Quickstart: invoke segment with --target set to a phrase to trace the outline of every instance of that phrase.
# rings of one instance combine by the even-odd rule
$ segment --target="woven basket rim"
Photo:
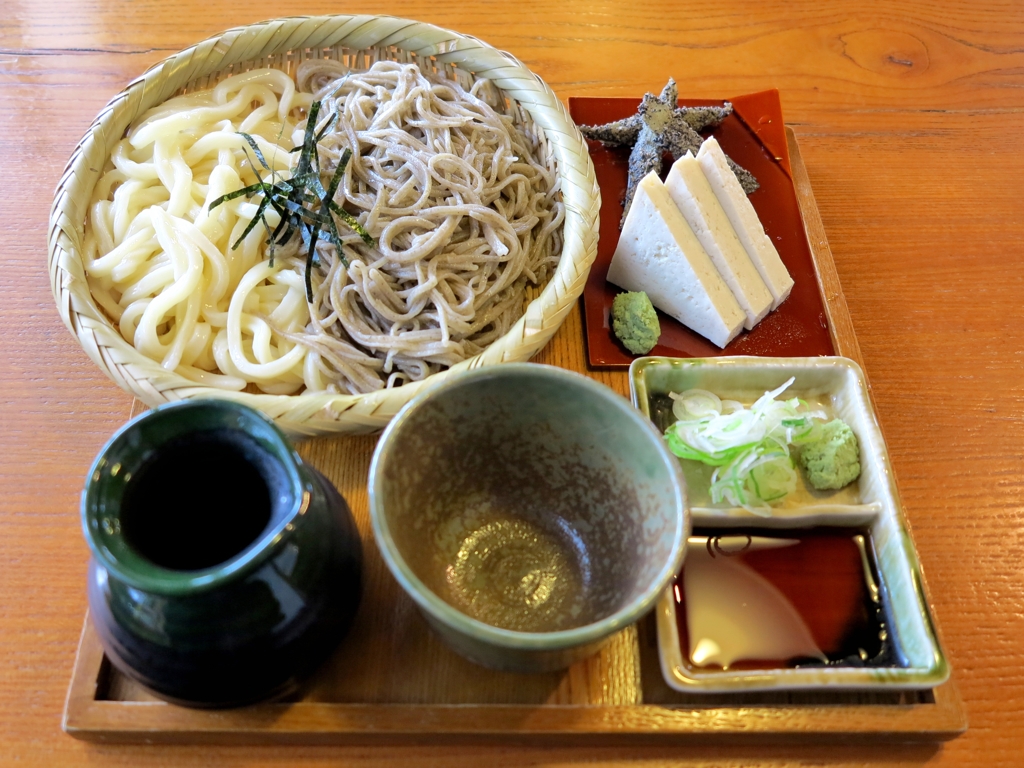
[[[132,81],[105,105],[75,148],[56,189],[50,219],[48,262],[52,289],[59,313],[91,359],[118,385],[150,406],[185,398],[218,397],[239,401],[263,411],[289,432],[308,435],[375,431],[382,428],[414,394],[458,371],[494,363],[527,360],[549,340],[579,297],[596,254],[600,193],[586,143],[554,91],[517,59],[471,36],[417,21],[390,16],[364,15],[288,16],[229,29],[161,60]],[[194,81],[271,56],[315,49],[342,48],[366,51],[385,47],[407,51],[488,79],[519,104],[544,134],[556,161],[565,208],[562,255],[552,277],[510,330],[478,355],[418,382],[360,395],[318,393],[277,395],[230,392],[198,384],[144,356],[124,340],[90,294],[78,245],[84,227],[85,209],[112,146],[139,116]]]

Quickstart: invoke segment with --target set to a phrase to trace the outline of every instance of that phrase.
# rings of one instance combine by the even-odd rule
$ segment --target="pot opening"
[[[197,571],[217,566],[235,557],[260,538],[269,526],[282,500],[280,490],[289,486],[286,469],[253,438],[239,430],[220,428],[182,435],[169,441],[149,455],[126,486],[120,518],[122,533],[126,541],[141,557],[162,568],[178,571]]]

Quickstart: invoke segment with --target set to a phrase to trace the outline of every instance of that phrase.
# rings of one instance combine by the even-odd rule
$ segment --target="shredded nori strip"
[[[343,264],[348,267],[335,217],[339,218],[369,246],[375,246],[376,242],[352,214],[342,208],[334,199],[352,155],[351,149],[345,149],[326,190],[322,184],[318,144],[337,121],[339,115],[333,114],[317,132],[316,125],[322,102],[316,101],[310,106],[302,144],[290,151],[300,153],[290,179],[282,179],[271,169],[253,136],[239,131],[264,169],[271,172],[272,184],[262,180],[218,198],[210,203],[210,211],[225,202],[242,196],[263,195],[257,210],[242,234],[231,247],[235,250],[258,223],[262,223],[268,235],[267,242],[270,263],[272,267],[275,247],[286,245],[297,231],[306,249],[306,260],[304,280],[307,300],[312,301],[311,269],[318,263],[316,247],[321,239],[334,245]],[[280,215],[280,223],[272,232],[265,215],[269,206]],[[256,165],[243,146],[251,167],[256,170]]]

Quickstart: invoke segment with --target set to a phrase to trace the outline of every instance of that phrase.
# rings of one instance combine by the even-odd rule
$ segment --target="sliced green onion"
[[[715,394],[699,388],[671,394],[674,414],[678,420],[665,433],[669,449],[681,458],[697,461],[716,468],[711,479],[710,493],[713,503],[724,501],[760,515],[770,514],[770,504],[781,500],[796,488],[797,474],[788,447],[811,439],[816,428],[816,420],[828,420],[823,410],[807,411],[807,403],[798,398],[779,400],[775,399],[794,383],[793,377],[781,386],[760,396],[749,409],[734,400],[723,401]]]
[[[720,415],[722,408],[722,403],[719,397],[709,391],[698,389],[692,389],[680,394],[670,393],[670,397],[674,400],[673,407],[673,414],[680,420],[698,419],[711,414]]]

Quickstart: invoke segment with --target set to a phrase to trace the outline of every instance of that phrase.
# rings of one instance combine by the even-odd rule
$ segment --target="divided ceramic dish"
[[[674,585],[665,591],[657,607],[657,634],[662,671],[669,685],[683,692],[737,692],[790,689],[926,689],[942,684],[950,674],[923,591],[920,566],[901,508],[895,481],[862,370],[851,360],[839,357],[778,358],[726,357],[710,359],[678,359],[651,357],[636,359],[629,369],[633,403],[663,431],[674,419],[666,406],[667,393],[699,388],[750,406],[758,397],[794,377],[795,381],[781,398],[798,397],[846,422],[860,441],[861,478],[839,491],[814,491],[800,474],[797,488],[765,518],[722,503],[712,504],[708,490],[711,469],[690,461],[683,461],[695,534],[711,529],[725,534],[734,529],[747,548],[751,542],[779,536],[781,531],[846,531],[868,547],[865,564],[871,589],[877,588],[884,611],[883,636],[890,632],[891,651],[884,663],[873,664],[873,659],[853,665],[813,663],[770,668],[694,664],[697,655],[691,643],[684,649],[680,641],[692,616],[676,609],[685,604]],[[690,553],[696,544],[718,545],[712,534],[699,541],[691,539]]]

